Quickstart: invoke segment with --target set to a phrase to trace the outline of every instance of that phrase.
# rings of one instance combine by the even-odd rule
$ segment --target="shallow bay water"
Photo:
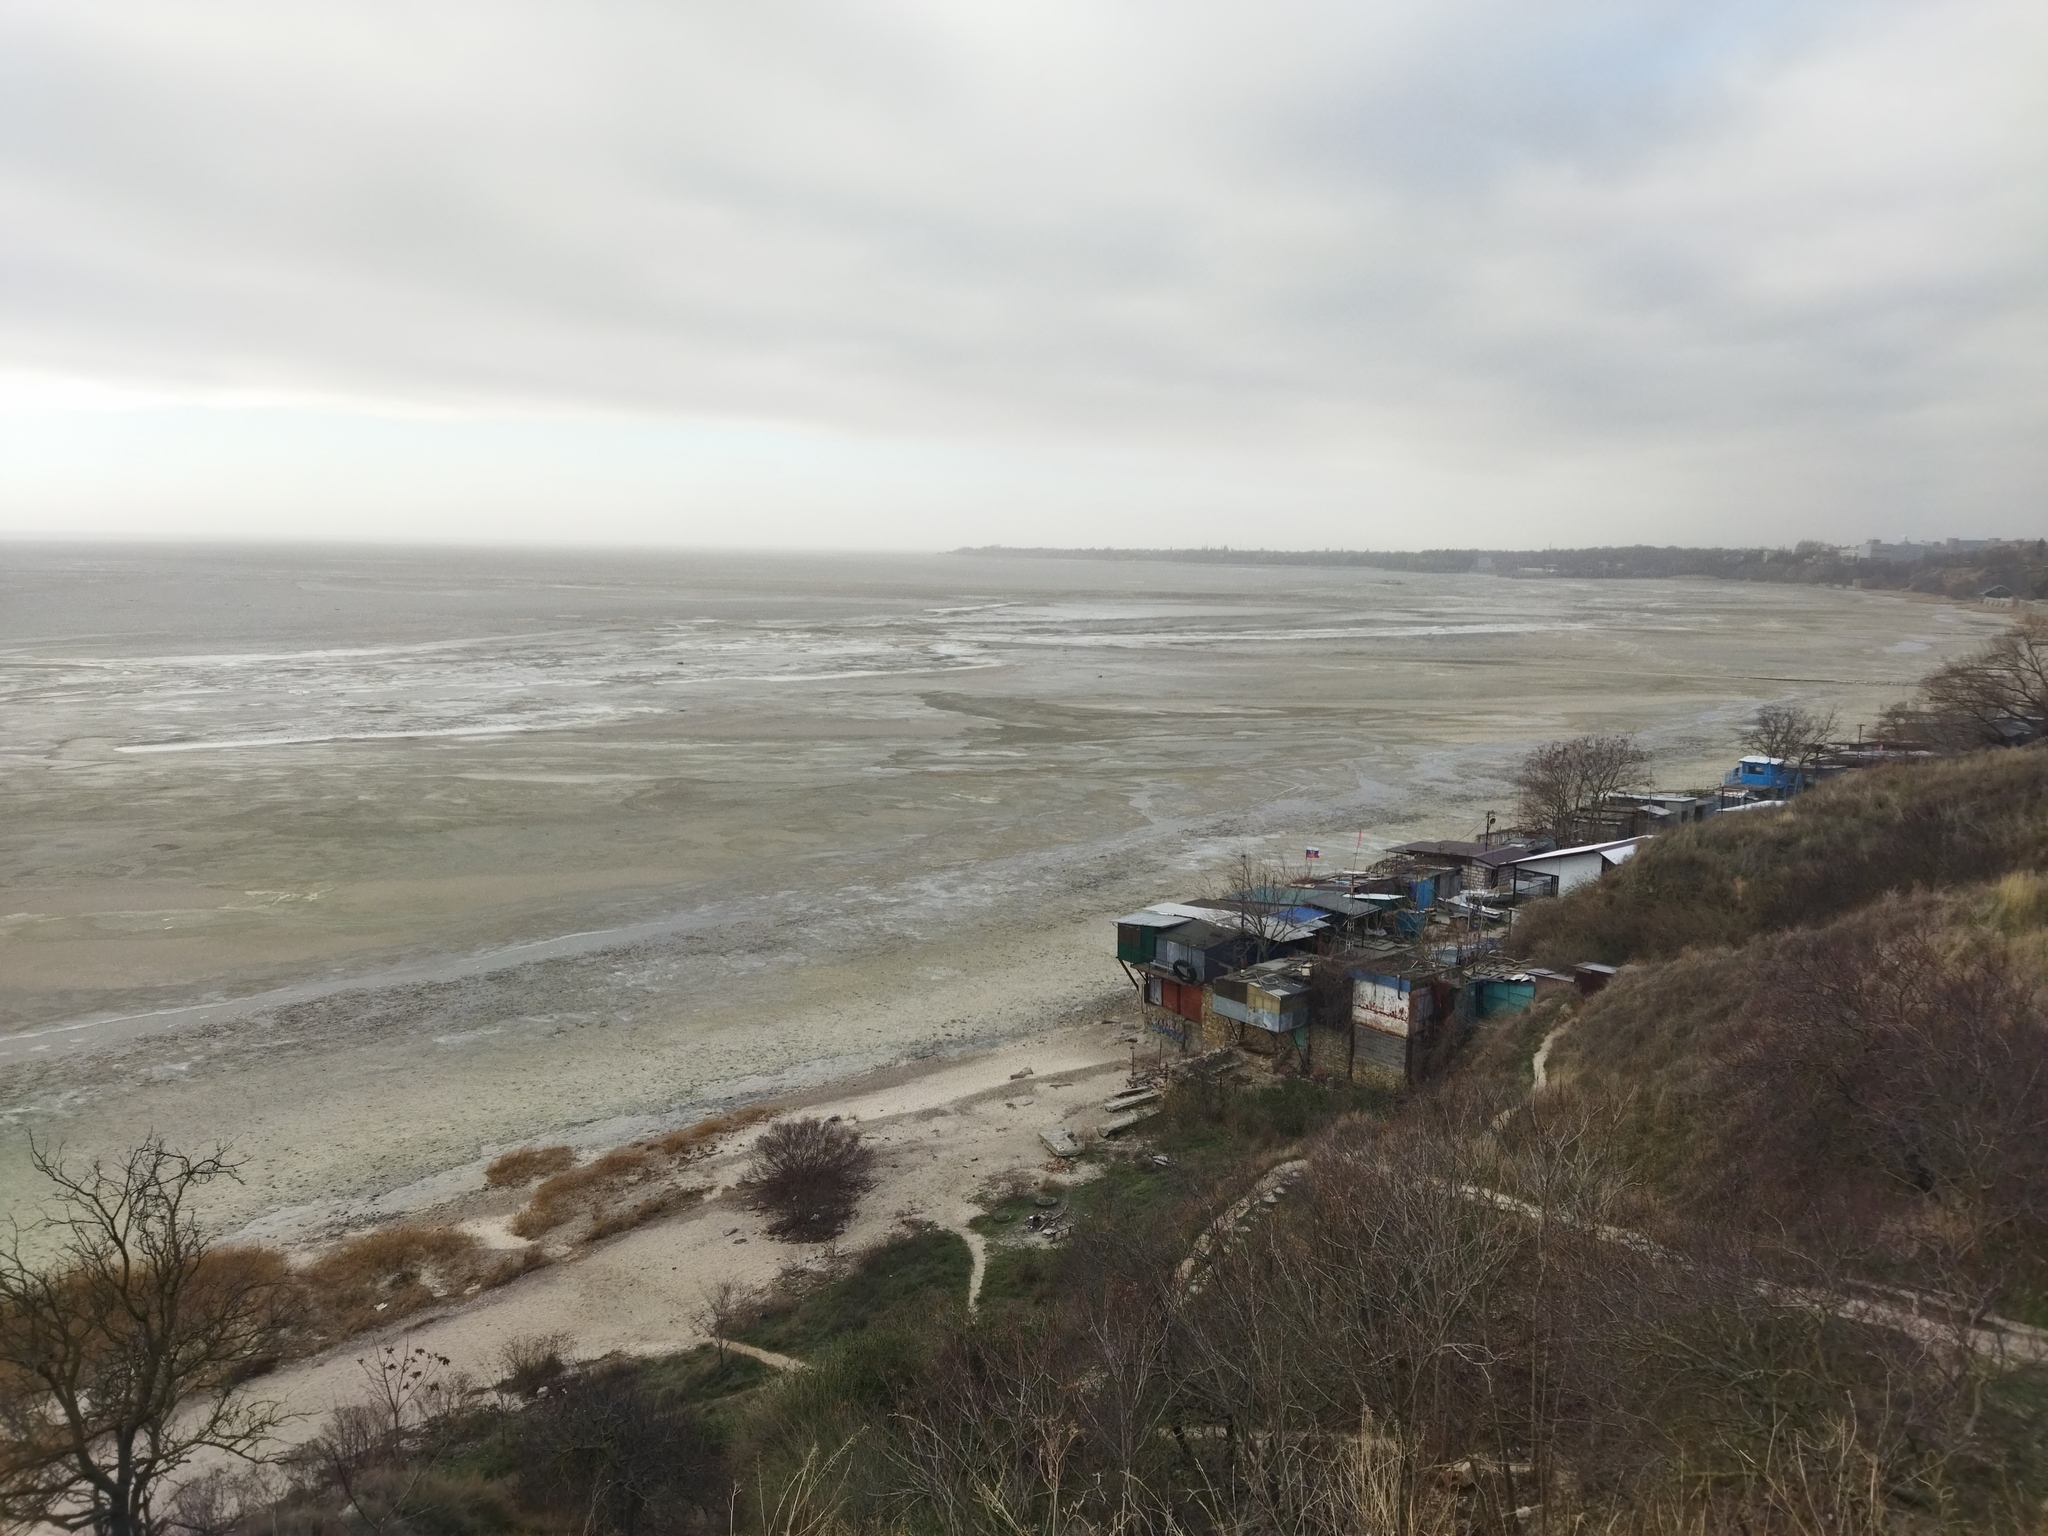
[[[499,1147],[539,1137],[598,1142],[692,1115],[702,1106],[1094,1014],[1123,997],[1106,919],[1154,897],[1197,889],[1240,849],[1294,858],[1315,843],[1336,863],[1414,836],[1465,836],[1506,803],[1500,773],[1531,742],[1587,730],[1639,730],[1666,785],[1712,782],[1733,758],[1739,720],[1760,701],[1800,698],[1866,721],[1930,666],[2000,627],[1995,614],[1876,593],[1704,582],[1607,582],[973,557],[65,547],[0,545],[0,1208],[21,1198],[28,1133],[99,1152],[154,1128],[184,1144],[232,1140],[248,1165],[222,1213],[297,1232],[424,1197]]]

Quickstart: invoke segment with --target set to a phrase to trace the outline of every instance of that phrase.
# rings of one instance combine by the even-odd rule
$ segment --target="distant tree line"
[[[2005,542],[1973,550],[1936,551],[1913,560],[1853,559],[1827,544],[1807,540],[1788,548],[1702,548],[1648,545],[1529,550],[1436,549],[1416,551],[1298,550],[1243,549],[1226,546],[1172,549],[1110,548],[1020,548],[994,545],[960,549],[955,553],[1007,557],[1173,562],[1240,566],[1362,567],[1406,572],[1598,579],[1692,577],[1917,591],[1956,598],[1971,598],[2000,585],[2019,598],[2048,598],[2048,540]]]

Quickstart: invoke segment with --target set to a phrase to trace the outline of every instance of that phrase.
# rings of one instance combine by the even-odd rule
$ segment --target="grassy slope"
[[[2048,865],[2048,751],[2022,750],[1844,776],[1802,797],[1784,811],[1731,814],[1657,838],[1610,877],[1529,909],[1515,931],[1515,950],[1540,964],[1563,965],[1591,959],[1608,963],[1675,956],[1687,948],[1735,945],[1762,934],[1822,923],[1892,892],[1945,889]]]
[[[964,1240],[950,1231],[928,1230],[862,1253],[844,1274],[803,1295],[780,1300],[734,1334],[744,1342],[801,1358],[835,1339],[894,1317],[928,1318],[934,1308],[964,1307],[972,1260]]]
[[[1779,813],[1744,813],[1659,839],[1613,877],[1527,911],[1517,947],[1552,965],[1590,958],[1631,963],[1607,990],[1581,1004],[1550,1058],[1552,1080],[1597,1124],[1633,1187],[1634,1220],[1671,1231],[1674,1223],[1726,1222],[1729,1231],[1789,1239],[1798,1247],[1843,1243],[1868,1271],[1929,1280],[1935,1254],[1972,1212],[1998,1211],[1994,1244],[1942,1260],[1979,1274],[2012,1310],[2037,1318],[2045,1302],[2025,1272],[2048,1262],[2048,1237],[2037,1202],[1992,1184],[2029,1176],[2023,1149],[2040,1141],[2040,1101],[2005,1091],[2048,1058],[2040,1038],[2048,986],[2048,886],[2029,871],[2048,863],[2048,752],[2012,752],[1844,778]],[[1487,1028],[1460,1075],[1474,1085],[1504,1085],[1509,1028]],[[1969,1140],[2001,1152],[1989,1177]]]

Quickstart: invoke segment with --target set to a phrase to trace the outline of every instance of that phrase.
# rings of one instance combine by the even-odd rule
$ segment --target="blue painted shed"
[[[1795,793],[1804,786],[1803,774],[1798,766],[1785,759],[1751,754],[1740,759],[1734,770],[1723,778],[1726,785],[1763,790],[1781,797]]]

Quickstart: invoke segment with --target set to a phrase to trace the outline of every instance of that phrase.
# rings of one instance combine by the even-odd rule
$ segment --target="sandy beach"
[[[361,1399],[364,1381],[358,1361],[385,1343],[417,1344],[449,1357],[453,1368],[486,1385],[502,1374],[502,1352],[515,1340],[560,1335],[573,1358],[673,1352],[705,1341],[704,1307],[711,1290],[723,1281],[759,1291],[787,1266],[827,1264],[832,1249],[773,1241],[731,1194],[757,1130],[736,1135],[692,1171],[713,1193],[681,1213],[592,1246],[575,1248],[552,1264],[505,1286],[352,1339],[264,1377],[260,1392],[295,1416],[280,1436],[287,1445],[312,1437],[332,1408]],[[1100,1100],[1126,1083],[1132,1062],[1128,1023],[1099,1022],[1043,1033],[949,1061],[877,1073],[790,1100],[789,1109],[854,1123],[878,1153],[877,1183],[835,1250],[855,1252],[913,1221],[956,1230],[979,1252],[986,1240],[966,1227],[990,1193],[1019,1177],[1072,1184],[1091,1170],[1051,1160],[1038,1132],[1061,1124],[1085,1137],[1104,1116]],[[504,1226],[527,1192],[478,1189],[416,1213],[429,1222],[466,1227],[496,1247],[524,1246]],[[1044,1241],[1020,1232],[1011,1241]]]
[[[1128,991],[1109,951],[1108,919],[1165,893],[1197,891],[1240,851],[1297,859],[1306,845],[1366,858],[1405,838],[1470,834],[1506,802],[1502,771],[1529,744],[1572,731],[1638,731],[1669,786],[1718,780],[1747,711],[1776,698],[1838,706],[1849,729],[2005,620],[1982,610],[1853,591],[1704,582],[1571,582],[949,557],[609,556],[11,547],[0,575],[0,682],[10,727],[0,758],[0,1207],[22,1207],[29,1133],[81,1155],[117,1150],[152,1127],[190,1146],[228,1141],[246,1166],[208,1213],[229,1230],[297,1244],[466,1195],[498,1150],[533,1141],[606,1148],[740,1102],[803,1094],[880,1069],[923,1067],[1114,1015]]]

